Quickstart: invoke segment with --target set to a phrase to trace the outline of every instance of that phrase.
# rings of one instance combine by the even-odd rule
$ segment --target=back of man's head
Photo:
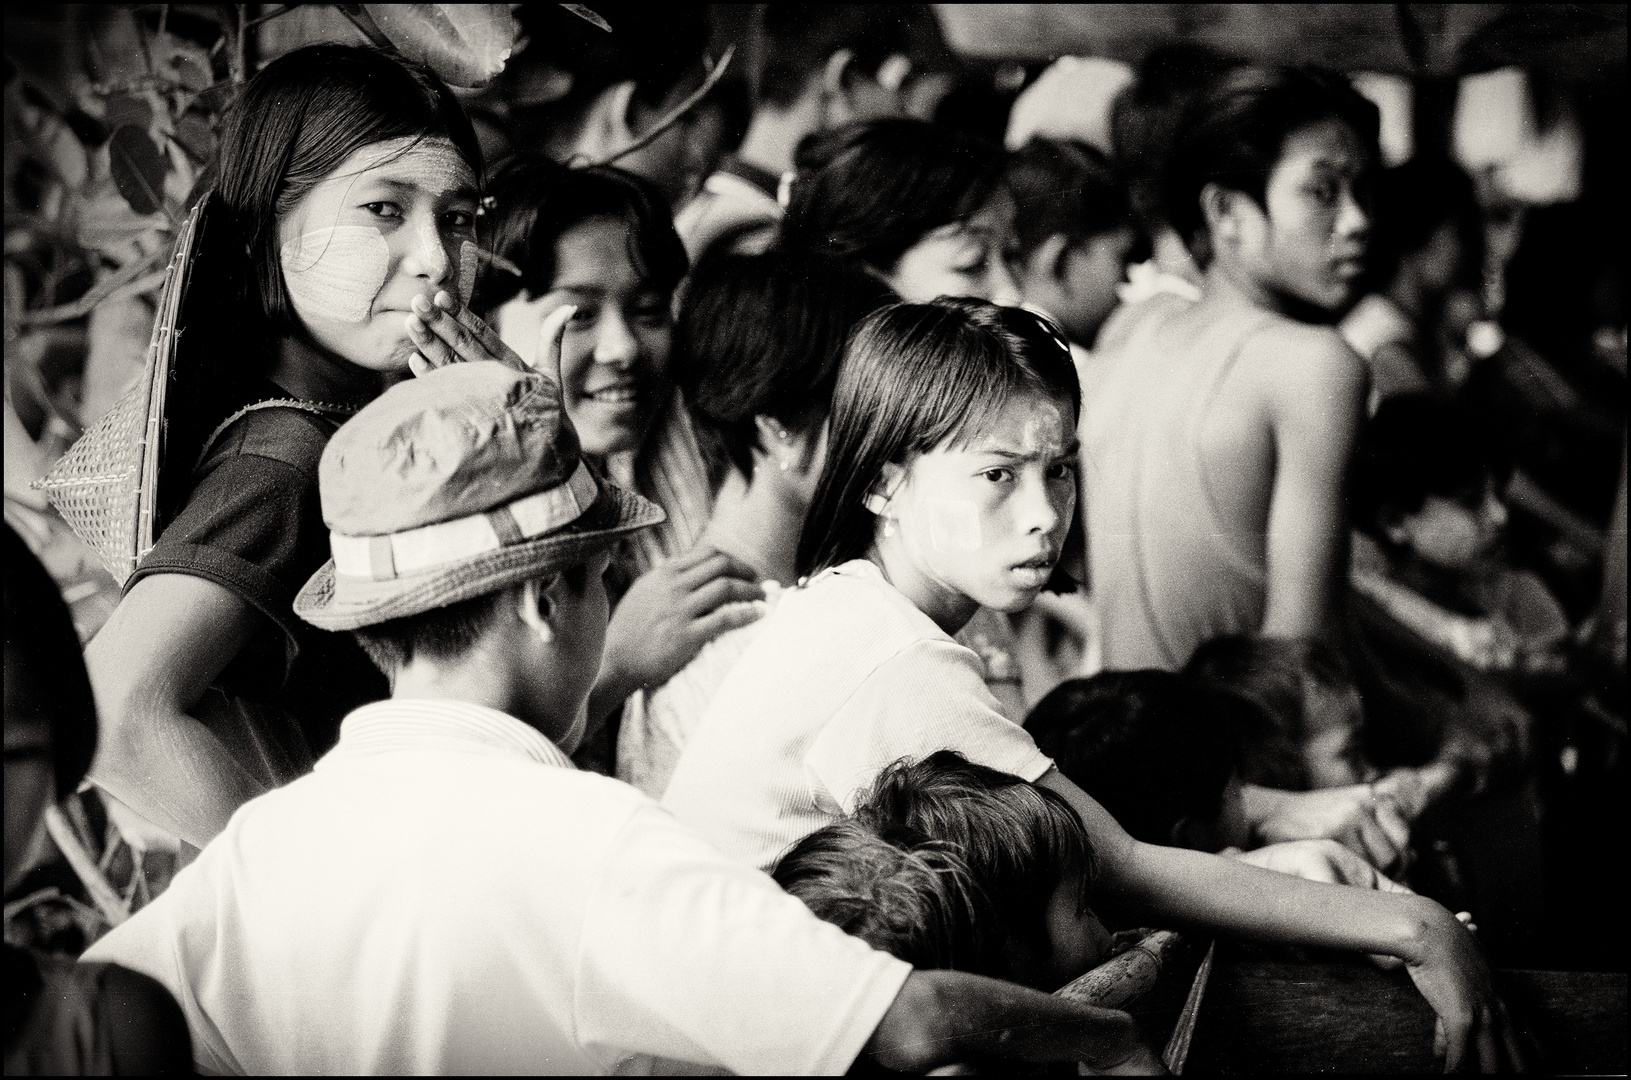
[[[1091,842],[1077,813],[1059,795],[1012,775],[968,761],[955,751],[939,751],[920,761],[902,760],[885,769],[857,805],[855,818],[884,837],[919,837],[948,844],[967,864],[975,880],[995,904],[1008,932],[1033,937],[1043,934],[1047,907],[1058,888],[1076,878],[1078,908],[1084,908],[1098,870]]]
[[[1004,973],[992,944],[997,935],[989,902],[962,861],[947,845],[932,842],[892,843],[854,819],[841,819],[806,836],[784,855],[771,874],[779,885],[806,904],[814,914],[873,946],[921,969],[953,969],[1000,977]]]
[[[1179,120],[1190,101],[1204,92],[1209,84],[1239,62],[1205,47],[1188,42],[1153,49],[1139,65],[1136,80],[1117,97],[1111,111],[1111,135],[1117,167],[1128,182],[1132,206],[1145,228],[1152,235],[1167,225],[1161,191]]]
[[[1101,152],[1083,143],[1035,137],[1010,157],[1005,181],[1016,202],[1016,232],[1021,258],[1027,258],[1052,235],[1064,235],[1072,247],[1099,235],[1130,227],[1133,223],[1126,193],[1109,161]]]
[[[909,30],[908,5],[876,4],[765,4],[762,24],[765,52],[757,83],[759,100],[780,108],[789,107],[804,94],[812,79],[821,77],[834,53],[848,52],[851,69],[872,78],[891,56],[909,57],[914,49]]]
[[[1153,671],[1105,672],[1092,678],[1069,680],[1053,690],[1034,707],[1024,724],[1042,751],[1054,760],[1061,772],[1099,802],[1136,840],[1165,845],[1173,844],[1175,828],[1186,819],[1213,822],[1222,813],[1224,794],[1235,771],[1237,752],[1222,705],[1179,674]]]
[[[416,659],[445,662],[457,659],[470,651],[501,614],[501,602],[512,595],[512,589],[504,589],[442,607],[358,629],[352,633],[373,663],[389,678]]]

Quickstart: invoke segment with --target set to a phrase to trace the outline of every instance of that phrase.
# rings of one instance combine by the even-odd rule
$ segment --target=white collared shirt
[[[597,1073],[650,1069],[658,1058],[753,1073],[843,1073],[898,994],[911,968],[818,920],[765,876],[719,854],[634,789],[606,777],[578,772],[550,741],[512,716],[466,702],[396,699],[363,707],[346,718],[339,743],[311,774],[247,803],[162,896],[87,951],[86,959],[117,962],[157,978],[182,1003],[201,1070],[226,1073]]]

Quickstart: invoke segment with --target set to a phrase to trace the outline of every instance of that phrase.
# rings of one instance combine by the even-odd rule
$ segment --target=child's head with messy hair
[[[878,835],[904,845],[932,841],[948,845],[962,860],[990,903],[1001,932],[1002,950],[1010,979],[1052,990],[1093,965],[1101,957],[1109,938],[1087,903],[1098,869],[1089,837],[1077,813],[1059,795],[1014,776],[971,762],[954,751],[939,751],[920,761],[900,760],[884,770],[857,807],[855,818]]]
[[[885,839],[851,817],[830,824],[803,838],[777,863],[772,876],[787,892],[803,901],[815,915],[875,947],[922,969],[955,969],[1000,977],[1003,973],[989,901],[950,845],[938,843],[898,844]]]

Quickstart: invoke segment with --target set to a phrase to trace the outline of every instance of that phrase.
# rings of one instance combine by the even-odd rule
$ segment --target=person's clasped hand
[[[701,543],[684,554],[645,573],[632,584],[612,614],[607,632],[602,677],[629,689],[659,687],[693,659],[705,644],[727,631],[752,623],[764,615],[763,595],[755,570],[740,560]]]
[[[452,293],[442,289],[431,296],[415,296],[411,303],[413,313],[406,319],[406,327],[417,350],[409,359],[409,370],[416,376],[452,363],[484,361],[496,361],[519,370],[528,370],[528,366],[485,321],[474,314]],[[575,305],[563,305],[544,318],[540,333],[539,368],[559,378],[560,340],[567,322],[576,310]]]
[[[1251,817],[1256,834],[1265,844],[1307,839],[1333,839],[1385,872],[1402,867],[1407,859],[1411,824],[1393,799],[1377,793],[1372,785],[1364,784],[1304,792],[1258,790],[1257,797],[1265,811]]]

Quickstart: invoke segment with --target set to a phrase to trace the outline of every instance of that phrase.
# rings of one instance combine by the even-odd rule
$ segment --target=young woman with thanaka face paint
[[[293,593],[330,555],[317,492],[317,460],[337,424],[407,372],[414,354],[427,349],[440,361],[451,357],[414,338],[426,314],[440,310],[467,332],[459,359],[495,358],[502,347],[461,310],[474,273],[474,227],[481,163],[479,147],[456,99],[430,72],[367,50],[325,45],[298,50],[275,61],[248,83],[223,134],[219,176],[196,265],[176,408],[171,410],[167,469],[185,470],[155,546],[132,576],[120,606],[86,652],[105,732],[92,779],[155,824],[198,847],[210,840],[244,801],[303,772],[329,746],[346,711],[388,690],[349,637],[312,630],[292,616]]]
[[[837,378],[827,457],[799,550],[808,584],[787,592],[721,686],[681,758],[662,804],[729,854],[768,867],[793,843],[848,811],[880,770],[902,757],[920,759],[943,748],[1049,788],[1068,800],[1088,830],[1101,871],[1092,906],[1132,919],[1199,926],[1265,940],[1393,955],[1404,959],[1417,986],[1438,1012],[1450,1068],[1472,1060],[1489,1069],[1516,1052],[1475,941],[1451,914],[1427,898],[1309,882],[1215,856],[1136,842],[1090,796],[1063,777],[1022,728],[1004,719],[981,681],[974,656],[949,637],[979,605],[1018,611],[1034,599],[1051,571],[1074,507],[1076,379],[1067,348],[1041,319],[1026,311],[967,300],[886,307],[858,327]]]

